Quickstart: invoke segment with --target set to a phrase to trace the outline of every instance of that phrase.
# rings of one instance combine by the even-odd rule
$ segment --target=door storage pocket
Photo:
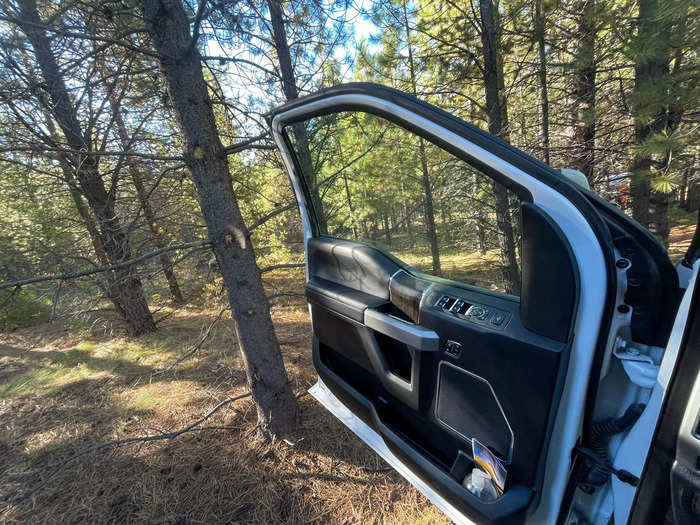
[[[514,440],[512,431],[496,395],[488,381],[466,370],[442,360],[439,364],[439,374],[436,410],[436,417],[440,423],[465,440],[476,439],[487,446],[502,460],[510,461]]]

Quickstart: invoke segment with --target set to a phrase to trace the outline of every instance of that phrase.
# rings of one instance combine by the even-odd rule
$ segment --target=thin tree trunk
[[[496,136],[507,137],[507,107],[502,87],[503,83],[503,76],[502,63],[499,56],[500,36],[494,15],[492,0],[480,0],[480,15],[482,26],[482,43],[484,54],[484,63],[483,67],[489,132]],[[499,235],[499,245],[501,254],[503,275],[506,292],[511,293],[519,293],[520,287],[520,274],[517,262],[514,232],[509,211],[507,188],[493,180],[492,187],[494,195],[496,216]]]
[[[130,175],[134,185],[139,203],[157,247],[162,248],[167,245],[157,222],[157,218],[148,197],[137,161],[134,157],[127,157],[126,161]],[[163,253],[158,258],[169,286],[171,300],[176,304],[184,304],[184,300],[173,268],[173,264],[169,254]],[[115,93],[111,93],[109,97],[112,114],[123,151],[131,150],[131,139],[122,116],[120,104]]]
[[[84,136],[79,121],[64,80],[38,13],[35,0],[19,0],[22,20],[19,24],[31,43],[52,104],[51,111],[71,149],[77,151],[86,151],[88,155],[78,154],[72,155],[71,161],[82,193],[85,197],[99,227],[101,244],[110,261],[114,263],[129,259],[131,255],[129,242],[121,227],[115,208],[114,192],[108,192],[100,175],[97,157],[89,154],[93,149],[89,137]],[[129,335],[136,336],[155,331],[156,327],[144,295],[140,280],[136,276],[133,268],[125,268],[113,272],[114,291],[122,307]]]
[[[575,59],[575,71],[573,79],[576,121],[574,128],[574,143],[576,147],[574,162],[575,167],[585,175],[590,185],[594,187],[596,118],[595,113],[596,79],[597,68],[595,61],[595,47],[597,34],[596,13],[596,0],[584,0],[579,7],[580,15],[578,23],[578,47]]]
[[[425,148],[425,144],[423,138],[419,136],[419,157],[421,168],[421,182],[424,193],[424,203],[426,235],[431,249],[432,265],[432,273],[436,275],[441,275],[441,268],[438,239],[435,222],[432,190]],[[403,13],[406,36],[406,41],[408,53],[408,58],[411,86],[413,95],[417,95],[417,84],[413,52],[411,41],[410,29],[407,12],[406,0],[403,1]]]
[[[77,211],[83,222],[88,232],[97,260],[100,265],[109,265],[110,261],[102,245],[98,228],[94,219],[84,201],[80,192],[75,186],[69,166],[63,166],[63,170],[69,189],[72,198],[76,206]],[[115,282],[111,272],[106,272],[103,277],[104,281],[100,283],[104,293],[110,300],[120,314],[124,317],[125,313],[118,291],[118,286]]]
[[[229,166],[217,128],[212,105],[202,70],[201,58],[197,44],[193,42],[186,13],[180,0],[141,0],[147,30],[160,57],[160,67],[167,84],[170,97],[183,134],[186,162],[197,191],[201,210],[228,295],[237,338],[245,363],[248,385],[256,404],[260,433],[265,437],[285,435],[295,430],[297,425],[298,405],[289,384],[270,314],[269,305],[261,280],[248,230],[243,220],[233,189]]]
[[[478,251],[481,256],[485,256],[487,252],[487,235],[486,228],[487,218],[484,212],[484,206],[477,200],[476,209],[476,223],[478,246]],[[475,170],[473,173],[473,180],[471,184],[473,189],[471,194],[476,195],[479,193],[479,175]]]
[[[283,92],[287,101],[296,100],[299,95],[286,33],[282,4],[279,0],[270,0],[268,4],[271,20],[272,36],[278,59],[281,84]],[[296,143],[296,151],[302,170],[310,182],[309,187],[318,225],[321,232],[327,233],[327,218],[324,214],[319,185],[313,165],[309,144],[309,138],[303,123],[293,126]]]
[[[351,217],[352,227],[354,238],[356,240],[358,240],[358,236],[357,223],[355,215],[355,210],[353,205],[347,177],[345,173],[343,173],[342,176],[344,183],[344,187]]]
[[[542,11],[543,5],[543,0],[535,0],[535,26],[538,54],[539,58],[538,69],[538,77],[540,86],[540,96],[541,118],[540,126],[543,157],[544,162],[550,163],[549,115],[548,87],[547,82],[547,68],[545,43],[546,25],[546,19]]]
[[[697,213],[696,222],[696,226],[693,237],[689,246],[684,256],[683,261],[685,264],[692,267],[694,263],[700,256],[700,209]]]
[[[385,239],[387,246],[391,245],[391,232],[388,213],[385,211],[382,213],[383,227]]]
[[[660,81],[669,74],[669,55],[668,36],[660,26],[658,21],[659,9],[659,0],[640,0],[637,24],[637,41],[653,37],[657,43],[651,52],[639,52],[635,59],[635,92],[642,93],[656,82]],[[638,153],[633,159],[630,171],[630,184],[633,217],[643,226],[649,228],[651,220],[650,210],[651,204],[651,181],[653,160],[650,155]],[[633,106],[633,113],[635,117],[635,144],[641,144],[653,135],[664,130],[667,124],[666,111],[662,109],[650,122],[646,114],[645,101],[639,100]],[[667,213],[667,207],[664,211],[662,203],[662,213]]]
[[[409,246],[412,250],[415,245],[414,233],[413,232],[411,211],[406,198],[402,198],[402,204],[403,212],[405,229],[408,235],[409,242]],[[406,191],[404,181],[402,176],[401,181],[401,195],[406,195]]]
[[[99,229],[76,183],[72,167],[64,155],[60,153],[57,157],[72,199],[90,238],[98,264],[107,266],[110,262],[101,241]],[[37,99],[45,119],[45,123],[54,146],[60,146],[61,140],[54,120],[51,114],[51,104],[40,86],[41,84],[34,69],[30,66],[31,62],[23,50],[22,55],[25,62],[28,66],[27,76],[31,79],[32,93]],[[114,282],[114,275],[110,272],[105,272],[98,280],[98,284],[105,294],[110,300],[123,318],[124,310],[118,295],[118,289]]]

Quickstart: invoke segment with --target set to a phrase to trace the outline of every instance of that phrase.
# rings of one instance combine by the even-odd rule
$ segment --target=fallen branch
[[[153,373],[152,376],[158,376],[171,370],[198,351],[210,335],[213,328],[223,315],[229,308],[228,305],[221,309],[217,316],[207,328],[204,333],[193,347],[186,352],[179,358],[165,369],[159,370]]]
[[[280,264],[268,266],[264,267],[260,269],[260,274],[280,269],[295,268],[300,268],[305,266],[305,263],[288,263],[284,264]]]
[[[222,408],[234,402],[252,395],[251,392],[246,392],[233,398],[230,398],[217,404],[210,412],[193,423],[180,430],[151,436],[144,436],[128,438],[102,443],[88,448],[60,462],[49,465],[37,470],[18,474],[21,475],[35,474],[39,472],[62,467],[71,462],[83,456],[96,451],[106,449],[117,448],[122,445],[140,442],[149,442],[169,439],[173,439],[185,433],[201,429],[195,427],[208,420],[214,414]]]
[[[154,257],[166,252],[185,249],[212,244],[210,240],[200,240],[187,243],[169,246],[143,254],[134,258],[114,264],[101,266],[86,270],[54,275],[30,278],[20,280],[11,282],[4,282],[0,283],[0,290],[15,287],[19,287],[32,283],[59,280],[66,280],[118,269],[124,268]]]
[[[292,297],[305,298],[306,296],[305,294],[301,292],[288,291],[286,292],[281,292],[270,295],[267,297],[269,301],[270,300],[281,297]]]

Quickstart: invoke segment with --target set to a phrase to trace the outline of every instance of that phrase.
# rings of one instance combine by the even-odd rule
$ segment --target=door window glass
[[[519,295],[520,286],[519,248],[520,244],[519,197],[473,166],[432,143],[381,117],[361,112],[340,112],[289,125],[286,130],[309,190],[318,228],[322,235],[368,243],[388,253],[423,272],[497,291]]]

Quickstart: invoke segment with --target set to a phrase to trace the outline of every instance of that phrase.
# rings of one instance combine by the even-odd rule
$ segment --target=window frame
[[[427,131],[401,118],[393,113],[376,108],[353,104],[340,104],[332,108],[324,108],[284,122],[280,134],[291,157],[295,171],[299,174],[298,178],[310,217],[311,237],[324,238],[355,242],[377,250],[413,276],[438,284],[453,286],[508,299],[520,303],[520,294],[516,295],[426,273],[412,266],[381,247],[364,240],[353,240],[333,236],[319,231],[319,217],[300,162],[292,139],[289,134],[289,130],[295,124],[328,115],[351,112],[368,114],[381,118],[415,136],[420,137],[467,164],[481,173],[502,185],[520,199],[520,203],[535,201],[528,189],[505,177],[502,173]],[[520,266],[518,271],[522,273]]]

